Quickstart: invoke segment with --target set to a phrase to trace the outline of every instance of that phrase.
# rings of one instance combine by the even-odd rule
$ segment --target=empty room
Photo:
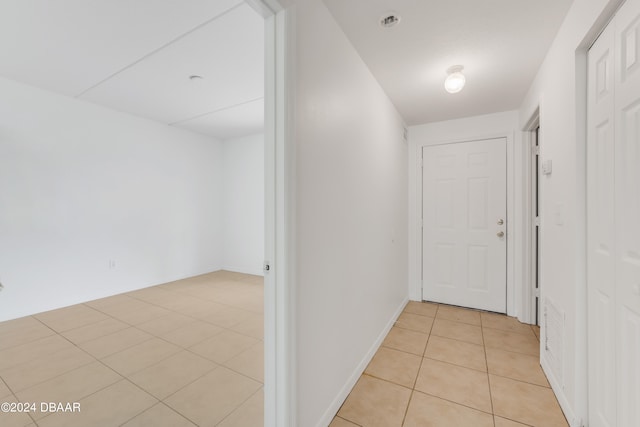
[[[640,419],[640,91],[640,0],[179,0],[4,0],[0,5],[0,381],[1,426],[446,427],[638,427]]]
[[[141,1],[2,2],[0,79],[1,235],[0,369],[2,402],[22,404],[18,412],[2,411],[0,425],[156,425],[228,425],[262,419],[263,348],[264,172],[264,17],[241,0],[207,2]],[[216,394],[227,396],[217,409],[190,407],[194,395],[216,402]]]

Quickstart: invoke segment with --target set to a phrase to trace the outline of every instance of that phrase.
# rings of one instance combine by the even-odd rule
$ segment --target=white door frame
[[[422,153],[423,147],[436,145],[467,142],[489,139],[506,138],[507,142],[507,285],[507,314],[512,315],[520,312],[520,308],[516,309],[516,301],[520,299],[521,289],[516,289],[515,282],[515,255],[516,241],[520,241],[514,232],[522,220],[518,218],[522,209],[516,214],[515,195],[515,188],[519,186],[520,178],[517,185],[514,169],[514,139],[513,130],[448,140],[421,141],[415,145],[415,150],[409,154],[416,159],[409,162],[409,175],[415,177],[415,192],[409,196],[415,198],[416,211],[409,219],[409,232],[422,237],[422,199],[423,195],[422,180]],[[417,238],[416,247],[409,247],[410,261],[410,267],[417,269],[409,274],[414,278],[409,284],[409,299],[414,300],[422,300],[422,238]]]
[[[290,44],[293,39],[293,15],[286,0],[244,0],[265,18],[265,126],[264,130],[265,148],[265,264],[270,267],[264,271],[264,322],[265,326],[264,343],[265,347],[264,356],[265,371],[264,386],[264,427],[295,427],[296,421],[295,386],[296,382],[295,339],[295,299],[293,282],[295,261],[293,243],[294,211],[292,202],[294,193],[295,173],[294,153],[292,142],[293,128],[292,112],[293,64],[293,50]]]
[[[523,172],[522,202],[523,206],[522,248],[523,252],[522,261],[522,273],[521,277],[522,283],[522,310],[520,319],[535,325],[536,301],[534,275],[534,268],[537,272],[540,294],[542,293],[541,266],[541,256],[536,261],[536,246],[535,235],[538,231],[535,224],[535,217],[533,210],[535,206],[534,197],[534,191],[538,191],[538,212],[541,213],[541,187],[535,188],[534,175],[535,154],[533,150],[535,131],[539,126],[539,141],[541,141],[542,128],[540,124],[540,107],[538,107],[523,128],[522,149],[522,155],[523,161],[521,165]],[[540,240],[537,241],[538,253],[541,246]],[[540,299],[540,308],[543,305]],[[541,239],[541,233],[537,234]]]

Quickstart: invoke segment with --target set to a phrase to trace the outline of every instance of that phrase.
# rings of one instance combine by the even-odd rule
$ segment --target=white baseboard
[[[349,377],[343,387],[327,409],[324,414],[316,425],[318,427],[327,427],[331,422],[366,368],[370,362],[406,305],[410,298],[405,298],[401,304],[371,347],[354,371]]]
[[[543,370],[547,378],[564,414],[570,426],[571,427],[583,427],[581,421],[576,416],[562,388],[557,379],[553,374],[553,371],[546,360],[542,356],[540,362]]]
[[[225,266],[220,269],[227,271],[246,274],[261,276],[265,276],[263,270],[259,268],[257,269],[252,269],[242,268],[229,266]]]

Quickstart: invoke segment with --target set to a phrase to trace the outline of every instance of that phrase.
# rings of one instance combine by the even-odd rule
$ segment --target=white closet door
[[[588,270],[589,324],[589,425],[593,427],[640,426],[640,0],[627,0],[589,52],[589,69],[587,173]]]
[[[640,426],[640,0],[628,0],[617,13],[615,21],[616,47],[615,85],[616,165],[615,181],[616,203],[616,282],[617,318],[618,414],[618,426]]]
[[[614,197],[615,150],[614,99],[614,28],[610,25],[600,36],[589,52],[588,114],[587,171],[587,197],[588,211],[587,250],[589,357],[589,413],[590,425],[594,427],[616,427],[615,317],[615,256]]]

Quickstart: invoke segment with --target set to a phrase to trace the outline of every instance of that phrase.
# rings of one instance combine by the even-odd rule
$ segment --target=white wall
[[[264,258],[264,134],[257,134],[245,137],[225,140],[223,144],[223,247],[223,268],[227,270],[259,275],[262,275],[262,266]]]
[[[296,162],[296,252],[297,336],[297,426],[327,426],[378,346],[407,298],[407,147],[403,139],[403,123],[397,111],[320,0],[298,0],[295,9],[296,77],[295,140]]]
[[[215,140],[0,78],[0,280],[6,288],[0,293],[0,320],[4,320],[219,269],[222,263],[222,212],[219,201],[222,197],[222,144]],[[116,264],[110,269],[109,260]]]
[[[604,24],[619,0],[575,0],[532,85],[520,109],[520,122],[522,127],[529,120],[536,108],[540,107],[541,145],[541,161],[553,160],[553,174],[542,177],[540,184],[541,234],[541,282],[542,302],[551,301],[564,315],[564,344],[562,350],[562,365],[559,371],[554,370],[544,351],[542,353],[542,364],[571,425],[579,426],[579,419],[587,420],[586,337],[585,229],[585,149],[586,73],[584,51]]]
[[[408,226],[409,254],[409,295],[412,300],[421,300],[422,237],[419,222],[422,210],[422,174],[419,164],[422,154],[422,146],[500,137],[507,138],[507,171],[508,175],[507,190],[507,234],[508,238],[507,257],[507,311],[509,315],[517,316],[522,314],[521,278],[516,279],[516,259],[522,257],[522,208],[521,191],[515,190],[522,187],[522,154],[518,128],[518,115],[516,110],[498,113],[418,125],[409,128],[409,183],[409,222]]]

